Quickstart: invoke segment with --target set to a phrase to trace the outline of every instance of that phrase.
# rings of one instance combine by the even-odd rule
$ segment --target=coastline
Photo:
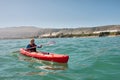
[[[69,36],[65,37],[38,37],[34,39],[43,39],[47,38],[51,39],[56,38],[94,38],[107,37],[120,37],[120,35],[111,35],[107,36],[85,36],[77,37],[79,36],[75,37],[77,36],[67,37]],[[8,38],[0,39],[1,40],[12,40],[25,39],[30,39],[35,37],[27,37],[25,38]]]
[[[74,38],[89,37],[108,37],[106,36],[111,37],[120,36],[120,25],[107,25],[105,26],[90,27],[80,28],[64,28],[60,29],[50,28],[42,28],[27,26],[22,27],[18,27],[2,28],[0,30],[0,40],[3,39],[22,39],[37,38]]]
[[[60,32],[60,34],[53,35],[49,34],[47,34],[44,36],[45,35],[40,35],[39,38],[75,38],[88,37],[93,37],[91,38],[96,37],[115,37],[120,36],[120,32],[100,32],[102,33],[97,33],[83,34],[63,34],[62,32],[62,36]]]

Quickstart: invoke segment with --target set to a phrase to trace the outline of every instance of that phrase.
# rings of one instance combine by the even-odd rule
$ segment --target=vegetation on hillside
[[[44,38],[53,38],[64,37],[62,38],[67,37],[89,37],[93,36],[97,37],[108,36],[116,36],[120,35],[120,25],[109,25],[105,26],[101,26],[93,27],[77,28],[65,28],[61,29],[49,28],[39,28],[31,26],[27,26],[15,27],[4,28],[0,28],[0,39],[16,39],[21,38],[19,39],[24,38],[34,38],[32,37],[37,38],[41,37]],[[114,31],[111,30],[116,30]]]

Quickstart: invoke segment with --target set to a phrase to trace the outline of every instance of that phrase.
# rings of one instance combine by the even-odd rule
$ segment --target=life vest
[[[36,48],[32,48],[32,47],[36,47],[36,45],[34,43],[33,45],[29,44],[31,48],[32,49],[28,49],[32,52],[36,52]]]

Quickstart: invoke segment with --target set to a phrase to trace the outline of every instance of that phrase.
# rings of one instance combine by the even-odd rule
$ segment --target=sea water
[[[35,39],[36,44],[39,45],[43,44],[43,46],[44,47],[36,49],[39,51],[51,52],[52,53],[65,54],[69,55],[69,59],[68,63],[64,64],[62,64],[50,62],[43,61],[21,55],[19,53],[19,49],[21,48],[25,48],[27,44],[28,44],[30,39],[24,39],[4,40],[0,40],[0,80],[120,80],[120,37],[97,37],[95,38],[53,38],[39,39]],[[44,45],[47,43],[52,42],[50,41],[55,42],[55,43],[51,45],[50,44]]]

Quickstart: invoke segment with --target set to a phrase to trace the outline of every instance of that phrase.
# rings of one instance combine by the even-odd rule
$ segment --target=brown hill
[[[39,28],[33,27],[25,27],[21,26],[23,27],[16,27],[2,28],[0,30],[0,39],[5,39],[18,38],[23,38],[36,36],[38,34]]]
[[[37,37],[44,34],[60,33],[65,34],[84,34],[82,33],[86,34],[90,34],[96,31],[112,30],[120,30],[120,25],[108,25],[106,26],[91,27],[81,28],[65,28],[61,29],[49,28],[41,28],[30,26],[26,26],[14,27],[4,28],[0,28],[0,39],[9,39],[24,38]]]

